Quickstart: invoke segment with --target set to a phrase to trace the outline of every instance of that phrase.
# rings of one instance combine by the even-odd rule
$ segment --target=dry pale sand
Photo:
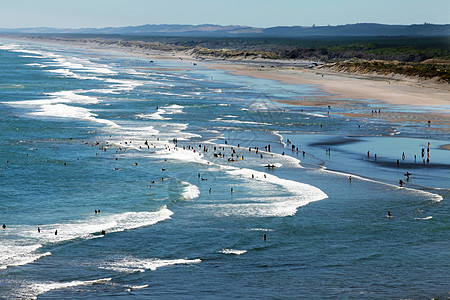
[[[323,95],[302,97],[301,99],[284,100],[272,99],[277,102],[291,105],[342,108],[349,112],[340,114],[347,117],[360,118],[374,118],[397,123],[423,123],[428,130],[438,130],[450,133],[450,85],[427,82],[421,82],[408,78],[392,78],[376,76],[351,75],[325,70],[315,70],[295,68],[269,68],[252,65],[225,63],[208,64],[209,68],[223,69],[232,74],[250,76],[256,78],[277,80],[291,84],[299,84],[316,85],[326,93]],[[372,113],[371,108],[366,108],[367,100],[371,100],[372,108],[376,108],[376,103],[380,104],[381,113]],[[390,111],[386,105],[391,106],[402,105],[402,111]],[[408,112],[408,105],[411,109]]]
[[[334,98],[376,100],[390,104],[424,106],[450,106],[450,84],[421,83],[413,79],[355,75],[344,74],[322,69],[315,69],[311,70],[307,69],[291,68],[261,68],[240,64],[218,63],[208,65],[212,68],[222,69],[234,74],[249,76],[257,78],[277,80],[291,84],[297,84],[318,85],[321,89],[330,94]],[[450,113],[450,107],[442,107],[441,109]]]
[[[75,40],[51,41],[44,39],[40,41],[65,44],[91,50],[113,50],[124,54],[152,59],[168,59],[187,60],[200,66],[213,69],[221,69],[233,74],[280,81],[291,84],[298,84],[315,85],[323,91],[323,95],[301,97],[302,99],[283,100],[273,99],[271,100],[292,105],[334,107],[347,108],[348,113],[343,114],[348,117],[383,119],[390,122],[412,122],[427,123],[431,121],[431,128],[450,132],[450,84],[443,83],[437,84],[430,81],[425,82],[410,78],[394,76],[361,75],[340,73],[321,68],[311,69],[284,64],[285,62],[276,62],[274,68],[270,67],[273,61],[254,61],[250,60],[242,61],[223,60],[211,58],[204,60],[199,60],[191,56],[186,52],[167,52],[138,48],[123,47],[115,43],[103,44],[94,40],[81,43]],[[364,107],[368,99],[380,103],[380,108],[384,108],[383,104],[394,105],[402,105],[402,112],[389,112],[383,110],[381,114],[371,114],[370,110]],[[167,70],[177,71],[186,69],[154,69],[149,66],[148,70],[162,71]],[[425,112],[419,111],[422,106]],[[409,112],[407,107],[412,106]],[[266,67],[261,67],[262,63]]]

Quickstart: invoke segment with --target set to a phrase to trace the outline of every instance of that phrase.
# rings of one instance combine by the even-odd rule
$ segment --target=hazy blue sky
[[[35,27],[46,26],[64,28],[99,27],[153,24],[193,24],[246,25],[258,27],[268,27],[280,25],[337,25],[367,22],[390,24],[418,24],[426,22],[440,24],[450,24],[450,0],[0,0],[0,28]]]

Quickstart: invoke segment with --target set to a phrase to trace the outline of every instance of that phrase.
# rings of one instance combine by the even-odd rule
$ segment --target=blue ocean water
[[[450,296],[449,241],[450,158],[448,151],[439,147],[449,142],[445,133],[409,125],[370,120],[358,121],[327,113],[327,108],[285,106],[271,100],[325,96],[318,86],[296,85],[232,75],[187,61],[140,58],[120,53],[94,51],[19,41],[1,40],[0,45],[0,198],[0,223],[7,225],[0,232],[0,298],[25,298],[91,299],[117,297],[124,298],[337,298],[341,299],[406,298],[418,299]],[[420,150],[426,147],[430,145],[430,162],[423,164]],[[407,171],[413,173],[408,183],[403,175]],[[406,182],[404,187],[397,186],[400,178]]]

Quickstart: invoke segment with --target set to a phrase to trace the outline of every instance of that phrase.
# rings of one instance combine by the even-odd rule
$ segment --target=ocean
[[[97,299],[101,298],[214,299],[232,298],[401,299],[447,298],[450,291],[450,154],[440,147],[449,143],[449,134],[426,125],[389,123],[375,119],[355,119],[343,117],[338,108],[290,106],[273,101],[329,96],[317,86],[285,84],[277,81],[233,75],[217,69],[206,68],[203,63],[180,59],[143,58],[109,50],[90,50],[66,46],[2,39],[0,45],[0,223],[6,226],[0,230],[0,299]],[[366,101],[369,111],[374,101]],[[384,110],[399,109],[385,105]],[[412,173],[407,181],[405,171]]]

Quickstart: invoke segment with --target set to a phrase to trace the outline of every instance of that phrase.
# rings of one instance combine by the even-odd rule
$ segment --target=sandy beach
[[[325,92],[324,96],[307,97],[300,99],[285,100],[271,99],[277,102],[290,105],[324,107],[337,107],[347,109],[348,113],[340,114],[346,117],[361,118],[375,118],[397,123],[406,122],[415,122],[429,125],[429,129],[450,132],[450,85],[443,83],[425,82],[401,76],[383,77],[376,75],[371,76],[354,74],[339,73],[322,68],[313,69],[280,67],[276,68],[256,67],[252,64],[240,63],[210,63],[206,67],[222,69],[236,75],[250,76],[256,78],[276,80],[291,84],[298,84],[315,85]],[[365,104],[370,101],[372,108],[367,108]],[[395,111],[397,107],[402,107],[402,111]]]
[[[340,114],[346,117],[359,118],[376,118],[391,122],[416,122],[430,125],[432,130],[439,130],[450,133],[450,85],[446,83],[437,83],[432,80],[424,80],[397,75],[382,76],[377,74],[352,74],[334,71],[324,65],[314,66],[311,62],[255,59],[226,60],[213,57],[195,57],[188,51],[163,51],[137,47],[125,47],[118,41],[106,41],[93,39],[85,40],[59,38],[55,39],[33,38],[32,40],[40,42],[60,44],[91,50],[106,50],[153,60],[185,60],[196,64],[200,67],[223,70],[232,74],[257,78],[275,80],[290,84],[315,85],[325,93],[321,96],[307,97],[289,100],[271,99],[276,102],[290,105],[324,107],[336,107],[348,109],[348,113]],[[365,107],[369,101],[377,113]],[[150,66],[145,70],[158,70]],[[395,107],[401,107],[403,111],[397,111]],[[171,71],[182,70],[178,68]],[[394,108],[393,112],[389,107]]]
[[[385,103],[402,105],[425,106],[435,106],[450,105],[450,86],[446,84],[427,83],[412,79],[398,76],[386,77],[339,73],[329,70],[321,68],[312,69],[286,68],[257,68],[250,66],[230,64],[211,64],[210,67],[219,68],[226,70],[235,74],[282,81],[286,83],[297,84],[320,85],[321,88],[335,98],[377,100]],[[446,112],[450,112],[450,108],[446,108]]]

